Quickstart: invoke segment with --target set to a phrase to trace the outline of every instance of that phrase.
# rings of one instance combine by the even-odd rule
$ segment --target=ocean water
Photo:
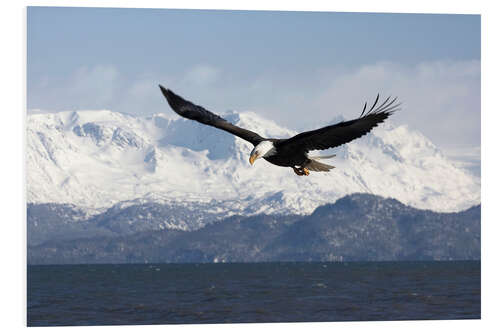
[[[28,266],[27,318],[28,326],[105,325],[221,323],[347,321],[445,319],[480,319],[480,261],[462,261],[457,262],[379,262],[351,263],[308,263],[162,264],[81,265]]]

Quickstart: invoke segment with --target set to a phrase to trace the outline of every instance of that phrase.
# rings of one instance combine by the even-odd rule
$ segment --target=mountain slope
[[[250,215],[261,214],[309,214],[320,205],[331,203],[347,194],[362,192],[395,198],[406,204],[419,208],[448,212],[465,209],[480,202],[480,180],[452,163],[423,135],[404,126],[397,127],[387,124],[378,127],[369,134],[335,150],[337,157],[329,161],[337,167],[329,173],[313,173],[308,177],[297,177],[291,169],[276,167],[260,159],[251,167],[247,161],[252,145],[225,132],[180,118],[169,119],[162,114],[141,118],[110,111],[79,111],[29,115],[27,121],[27,197],[29,203],[51,203],[70,204],[101,212],[116,204],[127,205],[150,203],[184,205],[193,209],[202,203],[205,211],[226,216],[236,214]],[[250,112],[239,113],[229,112],[223,116],[230,121],[268,137],[288,137],[296,133]]]

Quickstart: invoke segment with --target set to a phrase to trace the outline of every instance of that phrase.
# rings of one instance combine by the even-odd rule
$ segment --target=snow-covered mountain
[[[261,159],[252,166],[247,162],[252,145],[223,131],[180,118],[171,119],[161,114],[142,118],[104,110],[33,114],[27,116],[27,198],[29,203],[66,203],[100,212],[114,205],[124,207],[141,203],[172,203],[194,207],[201,204],[204,210],[213,214],[228,215],[234,214],[281,213],[310,214],[317,206],[334,202],[339,198],[351,193],[364,192],[395,198],[404,203],[419,208],[445,212],[462,210],[480,202],[480,179],[450,161],[422,134],[405,126],[396,127],[388,123],[374,129],[370,134],[334,150],[337,156],[327,162],[336,166],[330,173],[312,173],[307,177],[297,177],[291,169],[274,166]],[[297,133],[292,130],[284,128],[251,112],[230,112],[223,115],[227,120],[268,137],[287,137]]]

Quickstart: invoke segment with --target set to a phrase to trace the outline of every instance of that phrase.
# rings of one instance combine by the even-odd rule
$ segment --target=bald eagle
[[[298,176],[310,175],[310,171],[321,172],[327,172],[335,167],[318,161],[322,159],[329,158],[336,156],[309,156],[308,152],[312,150],[322,150],[339,146],[358,138],[366,134],[400,108],[401,103],[395,103],[397,98],[388,98],[378,106],[379,94],[370,109],[366,111],[366,102],[360,116],[356,119],[339,123],[314,130],[300,133],[288,139],[264,138],[258,134],[249,130],[241,128],[230,123],[221,117],[180,97],[170,90],[158,85],[171,108],[178,114],[183,117],[224,130],[249,142],[254,146],[249,158],[250,165],[261,157],[272,164],[283,167],[291,167]]]

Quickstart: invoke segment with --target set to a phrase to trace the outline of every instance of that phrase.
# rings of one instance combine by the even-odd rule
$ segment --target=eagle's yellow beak
[[[257,154],[252,154],[249,159],[250,164],[253,165],[257,157]]]

